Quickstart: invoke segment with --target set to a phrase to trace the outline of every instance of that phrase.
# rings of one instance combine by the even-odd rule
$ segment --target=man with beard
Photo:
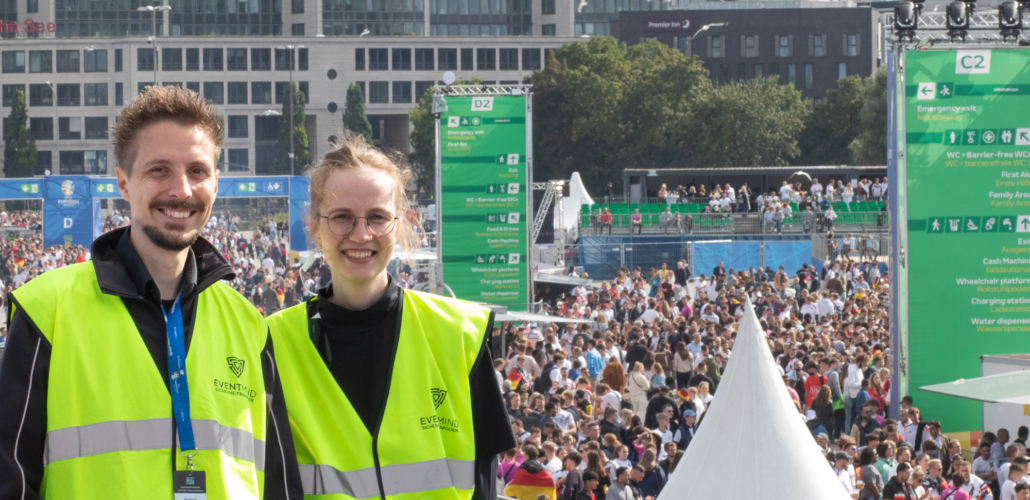
[[[12,308],[6,359],[0,374],[0,480],[0,498],[39,498],[43,493],[50,498],[138,498],[142,488],[164,497],[206,487],[207,499],[247,498],[302,498],[303,489],[268,329],[259,312],[222,280],[234,278],[231,266],[211,243],[199,237],[215,200],[224,120],[215,106],[191,90],[168,86],[150,87],[121,112],[114,130],[117,183],[122,197],[130,203],[131,226],[110,231],[92,243],[92,260],[47,272],[11,294]]]

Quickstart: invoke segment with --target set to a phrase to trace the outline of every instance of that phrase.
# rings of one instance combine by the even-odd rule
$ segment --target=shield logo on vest
[[[229,366],[232,371],[238,378],[241,376],[245,366],[245,360],[239,359],[236,357],[228,357],[227,360]]]
[[[431,392],[433,399],[434,409],[438,409],[440,405],[444,402],[448,391],[442,389],[436,388],[432,388]]]

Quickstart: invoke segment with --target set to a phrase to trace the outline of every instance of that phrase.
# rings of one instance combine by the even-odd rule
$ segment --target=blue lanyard
[[[196,450],[190,413],[189,391],[186,373],[186,359],[184,330],[181,307],[181,290],[174,303],[170,312],[165,312],[162,306],[166,326],[168,346],[168,365],[171,399],[179,440],[180,451],[185,450]]]

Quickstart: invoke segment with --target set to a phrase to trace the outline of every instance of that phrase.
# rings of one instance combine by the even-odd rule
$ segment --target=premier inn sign
[[[691,25],[689,19],[644,19],[644,31],[686,31]]]

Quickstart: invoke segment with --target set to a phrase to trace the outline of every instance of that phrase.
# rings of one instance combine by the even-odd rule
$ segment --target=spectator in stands
[[[600,215],[601,233],[602,235],[607,228],[609,236],[611,234],[612,228],[613,216],[610,211],[608,207],[605,207]]]
[[[631,216],[631,235],[635,230],[637,234],[642,234],[642,216],[638,207]]]
[[[664,211],[659,215],[660,226],[664,234],[669,234],[669,228],[674,225],[674,217],[671,211],[671,207],[667,204]]]
[[[589,218],[590,222],[590,226],[594,229],[594,234],[598,234],[602,232],[602,230],[599,219],[599,214],[598,209],[592,209]]]

